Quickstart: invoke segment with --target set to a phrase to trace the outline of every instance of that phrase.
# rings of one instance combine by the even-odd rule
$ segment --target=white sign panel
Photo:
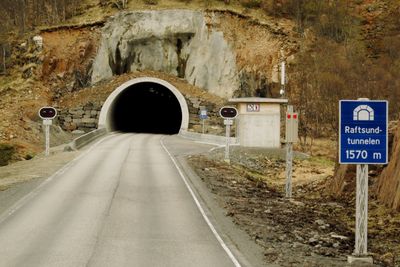
[[[231,119],[225,119],[224,121],[224,125],[233,125],[233,120]]]
[[[286,116],[286,142],[293,143],[299,142],[298,141],[298,114],[296,113],[287,113]]]
[[[260,104],[258,103],[250,103],[252,104],[247,104],[247,112],[260,112]]]

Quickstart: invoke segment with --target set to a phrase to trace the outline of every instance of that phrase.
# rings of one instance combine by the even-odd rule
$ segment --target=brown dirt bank
[[[256,150],[245,150],[237,148],[233,150],[230,166],[223,161],[222,151],[217,150],[212,153],[189,157],[188,162],[226,210],[226,215],[231,217],[238,226],[246,231],[256,242],[265,248],[265,260],[269,263],[274,263],[283,266],[346,266],[346,256],[353,252],[354,242],[355,202],[354,198],[340,201],[333,200],[326,192],[325,184],[332,176],[333,163],[313,158],[307,159],[296,159],[294,163],[295,172],[294,183],[294,198],[290,201],[284,198],[284,177],[285,161],[268,151]],[[392,212],[380,205],[376,200],[371,200],[369,208],[369,251],[374,258],[374,262],[380,266],[400,266],[400,246],[398,242],[398,229],[400,229],[400,214]]]

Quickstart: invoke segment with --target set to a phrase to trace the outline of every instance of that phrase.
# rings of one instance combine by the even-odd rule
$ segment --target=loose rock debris
[[[324,194],[324,187],[331,174],[328,174],[326,164],[314,162],[310,159],[298,159],[294,160],[294,166],[310,176],[308,180],[297,173],[298,179],[294,178],[293,199],[284,198],[285,162],[282,158],[282,153],[253,150],[247,151],[242,148],[236,148],[231,155],[231,165],[224,162],[222,149],[213,151],[209,154],[192,156],[188,158],[188,162],[210,190],[216,196],[219,203],[226,211],[226,215],[232,218],[233,222],[246,231],[256,243],[265,248],[265,259],[268,264],[277,264],[281,266],[347,266],[347,256],[352,254],[354,247],[354,220],[355,207],[354,201],[338,201]],[[376,235],[376,229],[373,225],[369,230],[369,250],[374,258],[374,263],[380,266],[400,266],[399,239],[400,221],[393,221],[387,231],[383,231],[386,238],[383,239]],[[369,221],[380,221],[372,214]],[[353,266],[371,266],[366,264]]]

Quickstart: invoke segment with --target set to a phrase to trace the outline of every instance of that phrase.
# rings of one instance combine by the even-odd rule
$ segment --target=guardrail
[[[101,136],[105,135],[107,132],[106,128],[100,128],[87,133],[76,138],[68,144],[66,146],[64,149],[64,151],[78,150],[79,149],[96,139]]]
[[[64,151],[68,151],[77,150],[81,148],[96,139],[106,134],[107,132],[106,128],[101,128],[87,133],[76,138],[64,147]],[[198,141],[219,145],[226,145],[226,137],[222,136],[207,134],[195,133],[197,132],[180,131],[179,134],[181,136],[188,139]],[[238,145],[239,143],[237,138],[231,136],[230,141],[230,145]]]

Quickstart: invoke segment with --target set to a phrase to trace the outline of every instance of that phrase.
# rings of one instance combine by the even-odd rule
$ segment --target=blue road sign
[[[344,164],[388,164],[388,102],[379,100],[362,101],[356,100],[341,100],[339,103],[339,163]]]
[[[202,120],[208,119],[207,110],[203,109],[200,110],[199,118]]]

